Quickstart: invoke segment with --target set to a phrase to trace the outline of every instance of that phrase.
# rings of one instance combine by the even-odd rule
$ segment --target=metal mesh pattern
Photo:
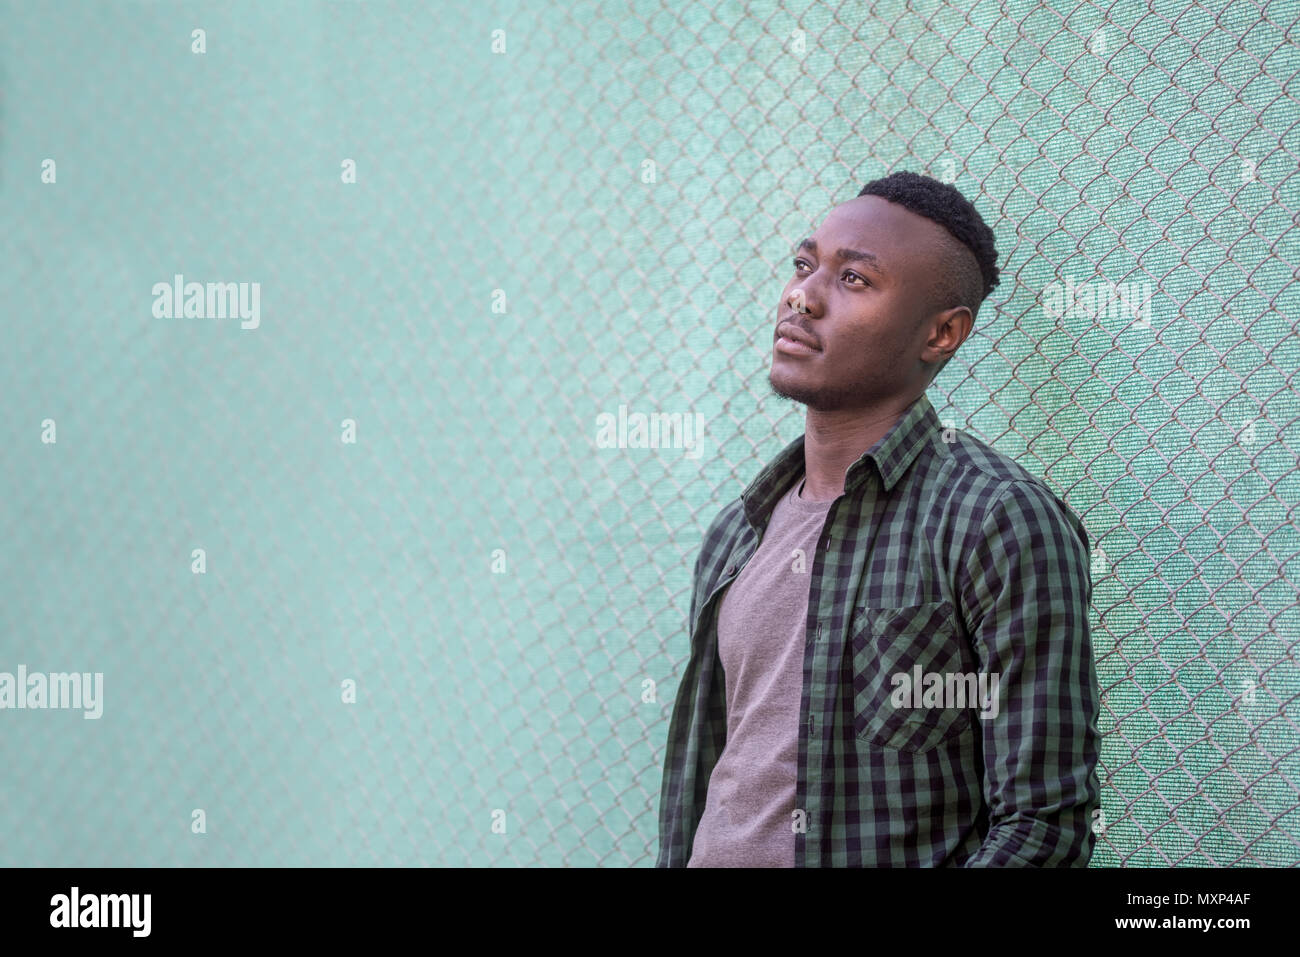
[[[1095,541],[1093,635],[1103,694],[1103,811],[1094,866],[1294,865],[1300,862],[1298,424],[1296,16],[1295,4],[713,3],[637,2],[558,4],[301,3],[268,5],[1,4],[0,289],[7,304],[0,456],[6,546],[0,556],[0,668],[104,673],[104,714],[97,722],[50,711],[0,711],[0,864],[253,865],[651,865],[664,739],[685,653],[691,565],[705,525],[803,425],[802,410],[767,393],[772,327],[793,244],[868,180],[902,167],[956,183],[996,231],[1002,277],[968,340],[929,391],[941,418],[1012,455],[1071,503]],[[180,273],[197,282],[260,282],[262,324],[151,315],[151,287]],[[619,441],[638,414],[703,428],[699,443]],[[57,161],[58,183],[41,182],[44,159]]]

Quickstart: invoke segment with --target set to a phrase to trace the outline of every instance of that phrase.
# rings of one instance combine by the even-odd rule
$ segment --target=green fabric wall
[[[1295,865],[1300,858],[1297,471],[1297,124],[1293,4],[1272,3],[1090,5],[821,3],[20,3],[0,2],[0,275],[6,344],[0,351],[0,669],[103,672],[103,713],[0,711],[0,865],[652,865],[666,723],[686,655],[690,570],[705,525],[802,426],[801,410],[766,393],[766,363],[790,246],[869,179],[903,167],[950,179],[975,202],[997,234],[1003,282],[982,308],[974,333],[929,391],[940,416],[1014,456],[1071,502],[1095,540],[1093,637],[1102,689],[1104,820],[1093,865]],[[261,321],[154,317],[152,287],[180,273],[193,282],[259,282]],[[706,432],[698,450],[601,447],[596,423],[619,409],[699,415]],[[1134,282],[1148,316],[1052,307],[1054,289]]]

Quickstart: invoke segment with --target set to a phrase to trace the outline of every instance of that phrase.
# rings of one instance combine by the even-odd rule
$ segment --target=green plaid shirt
[[[1042,481],[988,445],[958,430],[944,430],[924,393],[881,440],[847,469],[844,492],[830,507],[812,564],[804,651],[795,808],[795,866],[1086,866],[1093,851],[1093,813],[1098,807],[1099,694],[1088,627],[1091,590],[1089,538],[1080,520]],[[689,620],[691,649],[670,720],[659,812],[659,867],[685,867],[704,807],[709,780],[727,739],[725,687],[715,620],[720,596],[756,550],[775,503],[804,473],[803,436],[788,445],[708,526],[696,564]],[[997,711],[930,699],[924,709],[893,706],[894,675],[998,675]]]

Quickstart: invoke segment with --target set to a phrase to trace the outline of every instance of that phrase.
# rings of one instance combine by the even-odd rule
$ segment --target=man
[[[959,430],[943,430],[924,390],[969,334],[981,302],[999,282],[992,231],[958,190],[928,177],[900,171],[866,185],[857,197],[836,207],[798,250],[777,312],[770,382],[774,393],[806,405],[806,428],[709,524],[696,564],[689,622],[691,650],[672,713],[661,796],[659,866],[1087,866],[1093,847],[1092,823],[1101,796],[1097,772],[1099,699],[1089,632],[1089,538],[1079,519],[1042,481],[996,450]]]

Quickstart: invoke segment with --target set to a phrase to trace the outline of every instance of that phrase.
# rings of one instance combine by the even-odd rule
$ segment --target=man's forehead
[[[901,231],[921,237],[925,236],[932,228],[942,228],[927,218],[915,213],[903,206],[877,196],[861,196],[835,206],[827,216],[824,225],[869,231],[874,239],[876,232],[886,228],[892,234]]]
[[[900,205],[876,196],[865,196],[852,199],[833,208],[816,230],[808,234],[823,255],[843,247],[874,252],[881,267],[897,273],[907,271],[912,264],[925,268],[930,251],[943,246],[949,238],[947,231],[939,224]]]
[[[860,253],[879,269],[894,272],[902,269],[907,251],[920,237],[889,211],[842,204],[833,209],[815,230],[799,239],[797,248],[812,251],[822,258],[846,257],[857,259]]]

